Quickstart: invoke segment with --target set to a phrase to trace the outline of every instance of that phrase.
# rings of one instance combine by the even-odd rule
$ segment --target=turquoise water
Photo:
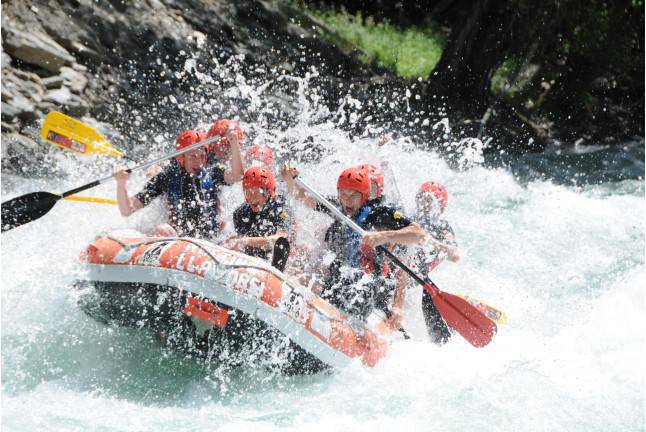
[[[488,347],[476,350],[457,336],[441,349],[427,342],[419,309],[419,288],[409,290],[406,325],[414,339],[393,343],[391,356],[372,370],[355,363],[340,371],[304,377],[285,377],[259,369],[231,369],[178,354],[161,345],[153,333],[103,325],[86,316],[76,305],[77,295],[70,285],[80,270],[75,257],[102,230],[129,226],[144,229],[153,225],[159,208],[123,220],[114,206],[60,202],[44,218],[2,235],[2,428],[8,431],[52,430],[56,431],[295,430],[590,431],[644,431],[644,354],[645,311],[643,142],[627,143],[625,148],[568,153],[578,171],[566,170],[553,153],[494,161],[482,160],[481,153],[464,150],[461,169],[451,168],[434,152],[420,150],[400,140],[379,148],[369,139],[352,143],[332,125],[302,122],[293,128],[264,138],[269,144],[291,142],[308,135],[320,136],[326,150],[316,163],[300,164],[305,179],[326,194],[335,192],[335,174],[350,163],[390,161],[404,207],[411,211],[417,185],[430,178],[444,182],[450,193],[446,216],[453,225],[464,256],[458,264],[443,264],[436,272],[434,281],[445,291],[470,294],[506,311],[510,319]],[[29,191],[62,191],[104,175],[106,167],[87,159],[58,156],[54,158],[72,175],[66,179],[28,180],[3,176],[3,200]],[[302,221],[301,241],[316,242],[328,220],[299,207],[295,210]],[[243,199],[238,185],[225,191],[225,214],[229,215]],[[113,197],[113,183],[92,190],[96,196]],[[133,178],[132,191],[145,179]],[[302,114],[311,120],[307,105]]]

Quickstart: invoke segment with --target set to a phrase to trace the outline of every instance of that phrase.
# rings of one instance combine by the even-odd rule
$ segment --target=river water
[[[414,339],[393,343],[391,355],[373,370],[356,363],[342,370],[311,376],[284,377],[261,369],[229,369],[184,356],[161,345],[153,333],[102,325],[81,312],[71,283],[82,270],[75,259],[98,232],[119,227],[151,228],[159,209],[147,210],[124,221],[114,206],[61,201],[43,218],[2,235],[2,428],[7,431],[57,431],[294,430],[589,431],[644,431],[645,270],[644,265],[644,141],[628,142],[622,147],[553,148],[541,155],[485,159],[476,140],[455,143],[460,163],[449,166],[439,155],[399,140],[378,148],[370,138],[351,141],[334,124],[303,121],[287,131],[260,137],[287,155],[286,141],[306,143],[305,136],[320,137],[323,151],[314,162],[300,162],[303,178],[326,194],[335,193],[336,174],[351,163],[388,161],[396,177],[387,191],[392,197],[396,183],[403,207],[411,212],[417,187],[429,178],[443,182],[450,192],[446,216],[453,225],[463,256],[457,264],[445,263],[435,273],[435,283],[446,291],[473,295],[506,311],[509,319],[489,346],[476,350],[458,336],[441,348],[427,342],[418,307],[420,290],[410,289],[406,323]],[[52,161],[71,174],[66,178],[25,179],[3,175],[3,200],[31,191],[63,191],[105,175],[110,170],[101,161],[68,156],[55,149]],[[297,207],[305,242],[315,243],[326,220]],[[239,185],[225,190],[225,215],[229,215],[243,198]],[[88,192],[94,196],[114,197],[114,183]],[[136,175],[130,189],[135,190],[145,179]]]

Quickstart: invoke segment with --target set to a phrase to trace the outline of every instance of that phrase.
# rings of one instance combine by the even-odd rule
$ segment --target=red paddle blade
[[[476,347],[484,347],[490,342],[497,331],[497,327],[494,321],[489,318],[474,306],[467,301],[456,295],[443,292],[427,283],[423,286],[430,294],[435,305],[445,321],[448,325],[459,333],[470,343]]]

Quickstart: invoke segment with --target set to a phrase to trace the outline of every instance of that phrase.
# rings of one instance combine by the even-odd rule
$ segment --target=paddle
[[[495,322],[498,325],[503,325],[507,324],[508,318],[506,312],[502,310],[488,304],[483,301],[461,293],[458,296],[464,299],[473,305]]]
[[[467,301],[458,296],[441,291],[430,279],[424,280],[416,274],[386,248],[378,245],[377,250],[383,253],[394,263],[428,291],[438,310],[447,324],[454,329],[475,347],[484,347],[491,341],[497,330],[496,324],[474,306]],[[301,179],[297,177],[295,181],[335,215],[337,219],[348,226],[360,235],[365,235],[365,231]]]
[[[55,111],[49,113],[46,117],[41,130],[41,136],[44,141],[62,148],[78,153],[86,155],[95,155],[97,154],[114,157],[122,157],[131,160],[120,151],[115,148],[98,132],[90,126],[78,120],[68,116],[60,112]]]
[[[58,200],[74,195],[82,191],[92,188],[110,180],[114,177],[114,174],[65,192],[58,194],[46,192],[35,192],[23,195],[6,201],[1,204],[1,214],[2,220],[1,233],[37,219],[41,217],[51,210]],[[213,136],[201,142],[193,144],[182,149],[127,170],[130,173],[138,171],[163,161],[219,140],[220,136]]]
[[[291,248],[290,244],[287,238],[283,237],[279,237],[275,242],[273,248],[272,262],[271,265],[281,271],[284,271],[290,254]]]

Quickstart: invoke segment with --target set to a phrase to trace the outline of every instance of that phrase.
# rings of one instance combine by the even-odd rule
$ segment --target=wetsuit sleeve
[[[169,183],[169,176],[167,171],[162,171],[147,182],[142,190],[133,197],[137,198],[143,205],[143,206],[147,206],[154,199],[168,191]]]
[[[326,207],[322,204],[317,201],[316,205],[314,208],[315,211],[321,212],[326,214],[330,216],[333,216],[332,212]],[[342,207],[341,206],[340,203],[337,198],[328,196],[324,198],[326,198],[327,202],[328,201],[334,206],[338,208]]]

